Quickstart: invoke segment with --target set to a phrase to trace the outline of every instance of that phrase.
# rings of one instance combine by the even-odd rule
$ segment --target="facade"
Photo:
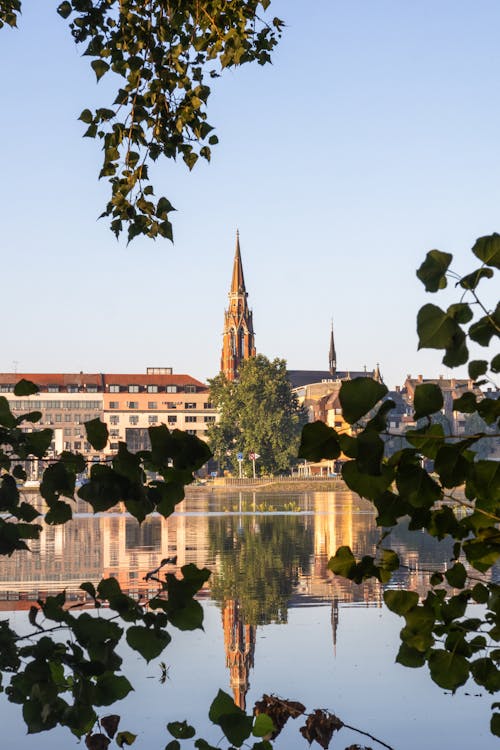
[[[172,368],[148,368],[145,374],[118,374],[96,373],[60,374],[0,373],[0,394],[6,398],[15,417],[34,410],[42,412],[42,419],[32,426],[27,424],[22,429],[36,429],[48,427],[55,432],[48,457],[53,457],[65,450],[82,453],[89,460],[101,458],[117,450],[119,441],[126,442],[131,451],[149,448],[147,428],[164,423],[171,429],[181,429],[205,440],[208,428],[216,419],[216,412],[210,403],[208,387],[190,375],[173,373]],[[101,452],[95,452],[86,440],[84,422],[99,418],[107,424],[110,438],[107,447]],[[39,394],[20,398],[14,395],[14,385],[23,378],[33,382],[39,387]]]
[[[228,307],[224,314],[224,324],[221,363],[221,371],[231,382],[238,378],[239,367],[242,361],[256,355],[254,337],[252,311],[248,308],[248,304],[241,257],[239,238],[239,232],[236,234],[236,245]]]

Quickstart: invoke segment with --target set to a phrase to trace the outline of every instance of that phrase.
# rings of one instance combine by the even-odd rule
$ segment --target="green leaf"
[[[459,588],[460,589],[464,588],[467,575],[464,565],[460,563],[456,563],[452,568],[448,569],[445,573],[445,577],[449,584],[455,588]]]
[[[45,516],[45,523],[52,525],[58,525],[63,524],[72,519],[72,508],[65,502],[61,501],[53,502]]]
[[[471,251],[483,262],[487,265],[500,269],[500,234],[494,233],[491,235],[482,237],[477,239]]]
[[[396,660],[396,662],[401,664],[406,667],[415,668],[422,667],[425,663],[425,654],[418,650],[410,647],[405,643],[401,643]]]
[[[438,385],[429,383],[419,385],[415,388],[414,401],[414,408],[415,410],[414,419],[417,420],[441,410],[444,404],[442,391]]]
[[[127,731],[122,731],[117,734],[116,739],[117,746],[121,748],[125,745],[130,746],[136,741],[137,735]]]
[[[209,718],[215,724],[220,726],[225,736],[235,746],[240,747],[252,732],[253,718],[248,716],[236,705],[231,697],[225,691],[220,690],[212,703],[209,712]]]
[[[167,724],[167,729],[171,735],[175,738],[180,740],[189,739],[195,736],[196,732],[194,728],[190,726],[185,720],[181,722],[179,721],[171,722]]]
[[[120,721],[120,716],[113,714],[101,718],[100,721],[101,726],[107,733],[108,737],[112,739],[115,735]],[[83,589],[83,585],[79,587]]]
[[[473,317],[473,313],[469,304],[461,302],[463,303],[456,303],[449,306],[447,310],[447,314],[452,318],[459,324],[465,324],[469,322]]]
[[[490,726],[491,733],[496,736],[500,736],[500,713],[496,712],[494,712],[491,717]]]
[[[91,61],[91,66],[95,72],[97,81],[99,81],[102,76],[108,71],[110,67],[108,63],[101,59]]]
[[[111,705],[117,701],[124,698],[133,690],[132,686],[126,677],[109,673],[105,673],[103,676],[97,677],[96,681],[94,697],[94,703],[98,706],[103,706]]]
[[[418,594],[412,591],[398,590],[386,590],[384,593],[384,602],[389,609],[399,615],[404,615],[415,607],[417,606],[419,599]]]
[[[37,385],[32,382],[25,379],[21,379],[14,387],[14,395],[18,397],[27,396],[39,393],[39,389]]]
[[[453,257],[451,254],[436,250],[432,250],[427,253],[426,258],[417,271],[416,274],[425,287],[426,291],[435,292],[446,287],[447,283],[446,277],[446,273]]]
[[[57,8],[57,12],[61,17],[65,19],[68,18],[72,11],[72,7],[71,3],[66,0],[63,1]]]
[[[431,651],[428,660],[429,667],[432,680],[441,687],[455,692],[458,687],[462,685],[467,681],[469,674],[469,664],[466,658],[460,655],[451,653],[441,649],[436,649]]]
[[[126,639],[129,646],[140,653],[147,662],[159,656],[171,640],[171,636],[165,631],[159,630],[155,630],[140,626],[130,626],[126,633]]]
[[[453,345],[455,339],[458,335],[463,333],[455,320],[437,306],[430,304],[426,304],[419,310],[417,318],[417,331],[419,338],[418,349],[424,348],[447,349]]]
[[[270,716],[265,713],[259,713],[255,718],[253,727],[252,732],[253,736],[258,737],[265,737],[271,734],[275,731],[275,727],[273,722]]]
[[[334,556],[328,561],[328,569],[332,571],[335,574],[349,579],[356,566],[356,560],[349,546],[340,546],[337,550]]]
[[[369,378],[359,377],[352,380],[343,382],[339,393],[339,397],[342,408],[344,418],[348,423],[353,424],[375,407],[378,402],[388,393],[387,387],[383,384]]]
[[[468,365],[468,373],[470,378],[475,381],[480,376],[486,373],[488,368],[488,362],[485,360],[471,360]]]
[[[43,458],[45,455],[52,441],[53,435],[53,430],[49,429],[45,429],[34,432],[26,433],[26,438],[25,445],[28,455],[31,454],[39,458]]]
[[[468,391],[458,398],[453,400],[453,411],[459,411],[463,413],[474,413],[477,409],[477,402],[476,397],[473,392]]]
[[[471,273],[465,276],[460,279],[459,283],[461,287],[467,290],[475,290],[482,278],[493,278],[493,271],[489,268],[482,267],[477,269]]]
[[[491,367],[492,372],[496,373],[500,373],[500,354],[497,354],[491,361],[490,367]]]
[[[106,424],[102,422],[98,417],[84,423],[87,439],[93,448],[98,451],[102,450],[106,447],[108,440],[108,428]]]
[[[10,406],[8,400],[4,396],[0,396],[0,425],[8,428],[12,428],[16,426],[16,419],[10,410]]]
[[[394,478],[394,470],[388,466],[382,465],[380,475],[376,476],[362,472],[359,467],[357,461],[350,461],[343,464],[342,469],[342,476],[349,488],[363,497],[374,500],[384,493],[391,484]]]
[[[493,662],[491,658],[483,657],[472,662],[470,666],[472,675],[477,684],[484,686],[490,693],[494,693],[500,691],[500,671]]]
[[[336,431],[321,421],[315,421],[317,422],[305,424],[302,431],[298,457],[315,462],[324,459],[334,459],[340,457],[340,447]]]
[[[493,336],[498,336],[498,330],[496,326],[498,326],[500,321],[500,302],[495,311],[492,315],[486,315],[481,318],[469,328],[469,338],[482,346],[488,346]]]

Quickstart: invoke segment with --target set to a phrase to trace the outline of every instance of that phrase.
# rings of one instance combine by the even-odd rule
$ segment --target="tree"
[[[343,479],[352,490],[371,501],[378,512],[377,523],[383,530],[377,556],[357,561],[349,547],[341,546],[329,563],[330,570],[359,584],[372,576],[387,584],[400,563],[396,553],[381,543],[402,518],[408,517],[410,531],[425,530],[439,540],[446,538],[453,540],[453,553],[447,570],[432,572],[430,589],[421,603],[416,592],[386,589],[383,600],[392,611],[405,618],[397,661],[412,668],[427,664],[434,683],[453,692],[470,678],[492,694],[500,690],[500,587],[486,576],[500,556],[500,462],[482,459],[476,447],[485,439],[496,439],[500,422],[500,401],[482,397],[470,391],[453,401],[453,410],[464,415],[477,413],[488,427],[468,435],[454,435],[442,427],[443,395],[438,385],[430,383],[417,386],[414,399],[414,417],[418,427],[405,432],[407,446],[386,457],[383,438],[392,437],[387,428],[388,415],[395,404],[385,397],[388,389],[378,382],[362,378],[343,384],[339,395],[345,419],[353,426],[362,426],[353,438],[317,423],[304,427],[300,455],[305,458],[335,458],[342,452],[350,459],[342,467]],[[443,364],[452,367],[468,363],[469,376],[478,386],[486,384],[489,373],[500,373],[500,353],[488,359],[469,360],[469,342],[488,347],[500,339],[500,302],[491,311],[482,302],[476,289],[481,281],[494,278],[494,271],[500,269],[500,234],[478,238],[471,251],[481,264],[465,276],[449,270],[453,255],[432,249],[416,273],[428,292],[435,293],[447,286],[447,278],[452,278],[462,297],[445,310],[433,304],[423,305],[417,316],[418,346],[444,350]],[[500,736],[499,703],[494,703],[490,731]],[[469,613],[466,606],[474,602],[484,605],[484,611]],[[424,458],[433,461],[433,473],[426,471]],[[363,418],[374,408],[377,412],[367,421]]]
[[[301,429],[307,420],[304,411],[300,406],[288,380],[285,361],[281,359],[271,361],[261,354],[242,362],[239,381],[230,381],[222,374],[209,381],[212,402],[220,411],[220,422],[209,429],[209,444],[214,454],[222,465],[228,463],[237,470],[237,453],[243,454],[245,469],[250,470],[249,454],[258,454],[257,464],[261,473],[273,473],[279,471],[287,471],[296,459]]]
[[[210,161],[211,148],[219,141],[207,119],[206,106],[211,91],[207,81],[218,77],[221,70],[254,61],[262,65],[271,61],[271,53],[281,35],[283,22],[275,17],[268,22],[258,14],[268,8],[270,0],[117,0],[63,0],[57,7],[57,13],[69,22],[70,31],[77,45],[85,45],[83,54],[91,58],[91,66],[98,81],[105,76],[118,76],[116,95],[107,107],[85,108],[78,117],[86,127],[83,137],[96,138],[102,143],[103,160],[99,178],[107,178],[111,189],[111,196],[101,216],[110,218],[110,227],[117,237],[126,227],[128,241],[139,235],[172,238],[171,213],[175,210],[166,196],[154,200],[154,188],[149,177],[149,168],[161,156],[172,159],[181,157],[191,170],[200,157]],[[0,26],[16,27],[21,10],[21,0],[3,0],[0,4]]]

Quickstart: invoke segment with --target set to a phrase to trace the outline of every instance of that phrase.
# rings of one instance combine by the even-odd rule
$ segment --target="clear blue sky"
[[[500,45],[500,5],[497,0],[421,0],[413,3],[396,0],[272,0],[270,11],[288,23],[272,67],[252,66],[228,72],[216,82],[208,114],[220,140],[210,165],[199,165],[189,174],[183,163],[162,164],[155,171],[157,194],[166,194],[178,210],[174,220],[175,242],[136,240],[129,246],[115,240],[104,221],[95,221],[107,199],[107,184],[96,181],[101,159],[97,142],[80,138],[84,128],[76,119],[83,108],[107,103],[104,81],[98,86],[88,61],[75,48],[64,23],[55,13],[56,2],[26,0],[19,31],[0,30],[2,178],[0,183],[2,256],[9,270],[2,278],[3,325],[0,370],[41,371],[143,371],[147,365],[168,366],[204,379],[218,372],[223,318],[230,280],[236,227],[240,229],[242,254],[259,353],[286,358],[291,368],[327,368],[330,320],[333,316],[339,369],[359,369],[379,363],[388,386],[402,383],[407,373],[434,376],[447,373],[437,352],[416,352],[415,315],[422,303],[439,299],[426,294],[414,274],[426,251],[434,247],[455,253],[458,270],[473,270],[467,254],[475,238],[500,229]]]

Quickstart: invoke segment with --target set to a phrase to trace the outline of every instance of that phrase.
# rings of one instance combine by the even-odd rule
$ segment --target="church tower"
[[[333,323],[332,319],[331,328],[330,338],[329,359],[329,371],[331,376],[335,375],[336,371],[336,354],[334,342]]]
[[[239,240],[239,234],[237,230],[236,239],[236,246],[233,267],[231,286],[229,294],[229,306],[224,315],[224,325],[221,364],[221,371],[230,381],[237,380],[240,362],[256,355],[252,317],[252,313],[249,309],[247,299],[248,295],[245,286]]]

